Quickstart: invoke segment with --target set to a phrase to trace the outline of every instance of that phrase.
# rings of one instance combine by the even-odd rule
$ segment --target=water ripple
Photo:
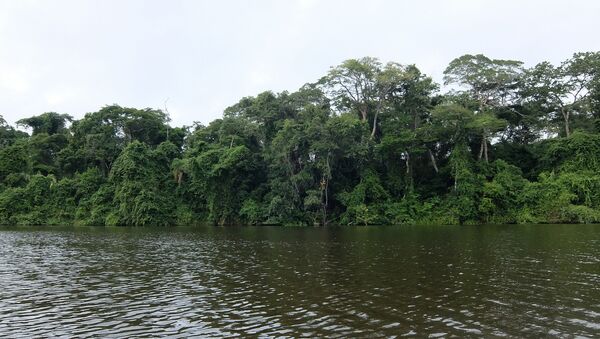
[[[156,229],[66,228],[11,228],[0,230],[0,337],[226,337],[231,336],[324,337],[401,337],[543,336],[560,337],[571,336],[594,337],[600,330],[600,226],[546,226],[532,227],[406,227],[318,229],[246,228]]]

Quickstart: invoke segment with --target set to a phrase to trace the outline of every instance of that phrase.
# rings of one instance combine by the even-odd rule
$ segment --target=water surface
[[[47,337],[127,337],[162,336],[178,337],[267,336],[311,337],[404,336],[429,337],[510,336],[575,336],[592,337],[600,335],[600,225],[560,225],[512,226],[313,228],[246,227],[222,228],[128,228],[16,227],[0,228],[0,336]]]

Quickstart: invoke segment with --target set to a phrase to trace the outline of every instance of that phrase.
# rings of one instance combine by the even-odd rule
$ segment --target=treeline
[[[520,61],[491,59],[482,55],[466,55],[452,61],[444,72],[444,83],[453,90],[441,94],[439,85],[413,65],[383,64],[373,57],[345,61],[316,82],[307,84],[294,93],[263,92],[255,97],[247,97],[225,110],[223,117],[206,126],[170,127],[168,114],[159,110],[108,106],[77,120],[66,114],[46,113],[21,120],[16,124],[31,133],[25,133],[0,121],[0,224],[78,224],[87,225],[270,224],[292,225],[347,224],[579,223],[600,222],[600,52],[577,53],[559,65],[544,62],[526,69]]]

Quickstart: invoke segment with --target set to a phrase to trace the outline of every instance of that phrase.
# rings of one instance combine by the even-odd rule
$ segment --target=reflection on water
[[[252,335],[303,337],[410,336],[555,336],[578,335],[591,337],[600,334],[600,225],[546,225],[536,226],[432,227],[395,227],[296,229],[270,227],[146,229],[104,228],[0,228],[0,336],[131,337],[153,335],[170,337]]]

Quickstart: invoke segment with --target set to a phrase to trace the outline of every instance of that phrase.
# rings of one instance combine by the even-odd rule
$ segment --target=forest
[[[382,61],[369,57],[347,60],[295,92],[265,92],[243,99],[224,110],[222,118],[205,125],[171,127],[167,110],[106,106],[77,120],[67,114],[51,112],[21,119],[13,127],[0,117],[0,224],[19,225],[266,225],[476,224],[497,223],[600,223],[600,52],[577,53],[559,64],[543,62],[528,68],[521,61],[494,59],[481,55],[465,55],[451,61],[444,72],[443,87],[413,65]]]

